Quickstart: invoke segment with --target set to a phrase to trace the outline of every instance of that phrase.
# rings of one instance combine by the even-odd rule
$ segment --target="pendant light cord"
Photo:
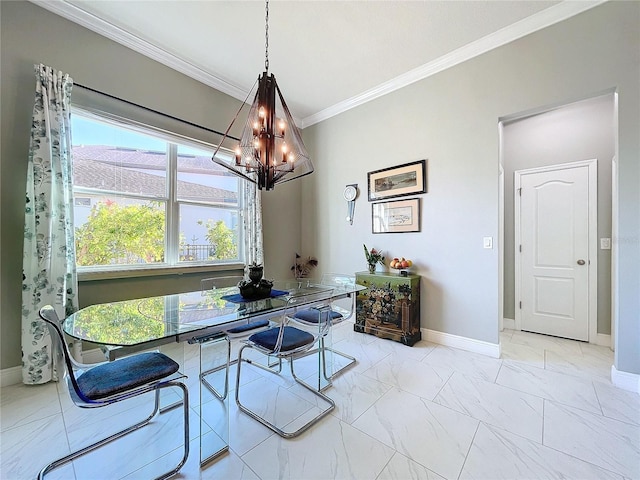
[[[268,72],[269,68],[268,47],[269,49],[269,37],[268,33],[269,27],[268,20],[269,22],[269,0],[266,0],[265,15],[265,71]]]

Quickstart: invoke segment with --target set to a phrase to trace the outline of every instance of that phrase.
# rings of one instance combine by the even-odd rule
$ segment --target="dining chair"
[[[293,367],[294,360],[307,354],[309,350],[313,348],[317,341],[325,335],[330,326],[327,313],[326,298],[332,292],[326,289],[300,293],[289,296],[286,307],[279,317],[279,327],[252,334],[248,339],[242,341],[243,345],[238,352],[236,383],[236,404],[240,410],[284,438],[290,438],[298,436],[332,411],[335,407],[335,402],[329,397],[296,376]],[[322,400],[327,406],[316,415],[294,431],[287,431],[249,408],[241,401],[241,378],[242,364],[247,361],[242,357],[246,349],[254,350],[266,356],[289,361],[293,379],[299,384]],[[296,311],[314,303],[318,304],[318,320],[313,327],[307,330],[289,325],[289,321]],[[266,405],[279,399],[261,398],[262,403]]]
[[[66,371],[64,375],[72,402],[80,408],[99,408],[146,394],[150,392],[155,392],[155,403],[153,411],[147,418],[103,439],[93,443],[50,463],[41,470],[38,475],[39,480],[54,469],[78,458],[113,441],[137,430],[150,423],[160,409],[160,389],[176,387],[182,390],[182,401],[184,420],[184,453],[179,463],[169,471],[162,474],[156,479],[166,479],[176,474],[186,462],[189,452],[189,404],[188,389],[180,379],[187,377],[179,371],[179,364],[160,352],[147,352],[134,355],[110,362],[93,365],[86,365],[75,361],[70,354],[63,334],[61,322],[54,308],[48,304],[40,309],[39,316],[46,322],[52,341],[52,357],[58,372]]]
[[[319,347],[322,351],[323,372],[327,381],[329,381],[357,363],[356,358],[343,352],[334,349],[326,345],[326,336],[319,338]],[[352,317],[355,310],[355,294],[352,293],[345,298],[328,302],[329,309],[325,312],[329,317],[330,325],[334,326]],[[328,273],[321,277],[320,285],[331,287],[335,293],[355,285],[355,275]],[[296,311],[292,318],[297,322],[305,324],[314,324],[318,322],[318,315],[317,306]],[[327,374],[326,356],[326,352],[330,352],[346,359],[347,363],[331,374]],[[315,351],[310,351],[309,354],[315,353]]]
[[[235,327],[224,331],[225,337],[227,344],[227,353],[226,360],[223,364],[215,366],[200,373],[200,380],[205,387],[214,395],[219,399],[223,400],[227,397],[229,389],[229,371],[231,366],[237,362],[237,359],[231,360],[232,340],[245,338],[256,332],[273,327],[273,323],[266,319],[259,319]],[[225,276],[221,277],[207,278],[201,280],[201,291],[202,295],[215,294],[215,290],[230,287],[237,286],[239,282],[244,280],[244,276]],[[217,390],[207,378],[224,369],[225,371],[223,392],[221,393]],[[258,364],[255,365],[264,368],[273,368],[276,364],[267,363],[266,366]],[[281,370],[281,363],[277,362],[278,370]]]

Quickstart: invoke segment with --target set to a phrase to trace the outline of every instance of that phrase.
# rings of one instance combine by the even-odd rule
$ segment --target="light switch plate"
[[[610,250],[611,248],[611,239],[609,238],[601,238],[600,241],[600,248],[603,250]]]
[[[492,249],[493,247],[493,241],[492,237],[483,237],[483,248],[488,249]]]

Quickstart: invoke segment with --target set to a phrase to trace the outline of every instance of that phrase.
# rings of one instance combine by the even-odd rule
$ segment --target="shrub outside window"
[[[153,130],[115,122],[74,109],[72,113],[74,200],[74,216],[77,264],[80,270],[113,270],[182,265],[197,265],[227,262],[241,262],[243,258],[241,231],[241,180],[211,161],[213,147],[189,141],[178,141]]]

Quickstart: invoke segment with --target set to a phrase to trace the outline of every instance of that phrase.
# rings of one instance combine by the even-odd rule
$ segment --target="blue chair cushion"
[[[227,330],[227,333],[234,334],[238,334],[243,333],[259,328],[267,327],[269,324],[269,320],[262,320],[258,321],[252,322]]]
[[[162,379],[178,371],[179,366],[175,361],[163,354],[156,352],[147,352],[97,366],[85,372],[77,378],[78,386],[85,397],[94,400],[100,399],[128,391],[151,382]]]
[[[315,308],[311,308],[307,309],[298,311],[294,314],[294,318],[296,318],[309,323],[318,323],[320,318],[319,310]],[[342,315],[338,312],[332,310],[330,311],[323,311],[322,314],[325,318],[327,313],[330,313],[330,317],[331,321],[342,318]],[[323,322],[325,319],[323,317]]]
[[[302,346],[313,344],[315,340],[314,336],[309,333],[291,326],[285,326],[284,330],[282,343],[280,351],[285,352],[295,349]],[[281,328],[272,328],[252,335],[248,340],[271,351],[275,349],[280,329]]]

